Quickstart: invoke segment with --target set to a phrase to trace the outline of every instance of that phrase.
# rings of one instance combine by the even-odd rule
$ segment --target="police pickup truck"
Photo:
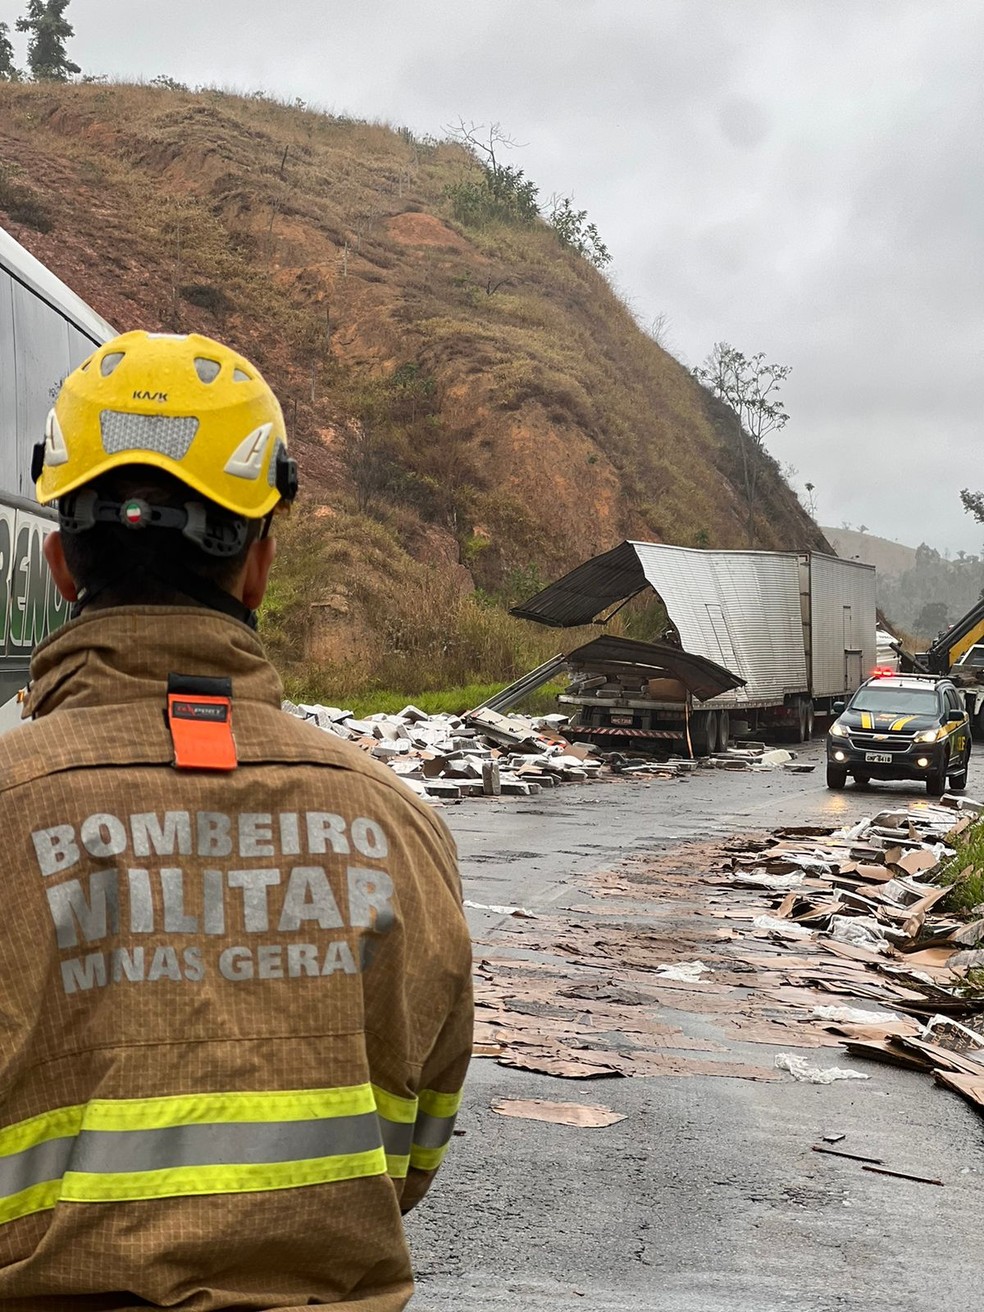
[[[834,703],[834,710],[841,712],[828,731],[826,781],[828,788],[842,790],[850,774],[858,786],[866,786],[871,779],[897,779],[923,781],[930,796],[942,796],[947,784],[955,791],[966,787],[971,748],[969,719],[956,686],[950,679],[931,675],[886,672],[864,681],[847,703]]]

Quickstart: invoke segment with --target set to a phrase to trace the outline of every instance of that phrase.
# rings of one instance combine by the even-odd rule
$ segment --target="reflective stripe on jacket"
[[[388,771],[349,745],[280,712],[280,685],[255,636],[237,622],[195,608],[95,611],[49,639],[36,653],[28,711],[38,718],[0,740],[0,874],[6,894],[0,983],[0,1306],[33,1309],[111,1308],[290,1309],[329,1304],[389,1312],[405,1307],[412,1287],[400,1215],[424,1193],[450,1142],[471,1043],[470,953],[452,844],[443,824]],[[238,768],[227,775],[177,771],[163,711],[167,673],[230,676]]]

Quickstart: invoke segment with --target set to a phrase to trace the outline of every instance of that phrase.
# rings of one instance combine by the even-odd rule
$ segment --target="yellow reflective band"
[[[12,1196],[0,1199],[0,1224],[42,1211],[54,1208],[60,1197],[62,1181],[58,1179],[46,1183],[34,1185]]]
[[[0,1130],[0,1224],[54,1207],[59,1197],[61,1177],[70,1157],[73,1144],[81,1126],[84,1107],[63,1107]]]
[[[416,1118],[418,1105],[416,1098],[406,1098],[392,1094],[376,1085],[372,1085],[372,1090],[376,1108],[380,1114],[388,1120],[401,1123],[413,1123]]]
[[[905,717],[901,717],[893,722],[890,727],[891,731],[900,731],[907,724],[916,717],[912,715]]]
[[[379,1148],[366,1152],[275,1164],[192,1167],[128,1173],[94,1173],[67,1172],[61,1183],[60,1199],[81,1203],[137,1200],[153,1198],[276,1190],[384,1174],[386,1169],[385,1153]]]
[[[211,1123],[261,1122],[279,1122],[365,1114],[376,1110],[371,1086],[367,1084],[340,1088],[250,1093],[221,1093],[158,1097],[145,1099],[95,1100],[85,1107],[84,1126],[85,1130],[106,1131],[149,1130],[174,1126]]]
[[[460,1090],[455,1093],[443,1093],[424,1089],[419,1096],[420,1110],[430,1116],[439,1117],[450,1117],[455,1115],[460,1108],[463,1094]]]
[[[400,1119],[391,1121],[378,1115],[373,1088],[369,1084],[330,1089],[189,1095],[123,1100],[95,1100],[90,1105],[61,1108],[0,1130],[0,1223],[56,1206],[59,1201],[86,1202],[119,1201],[196,1194],[246,1192],[286,1188],[385,1174],[388,1152],[396,1166],[408,1152],[416,1120],[410,1120],[415,1104],[386,1094],[387,1109]]]
[[[871,715],[869,712],[862,712],[861,714],[862,728],[868,730],[873,729],[873,723]]]
[[[437,1169],[446,1154],[453,1132],[456,1116],[462,1100],[462,1092],[446,1093],[423,1089],[419,1096],[420,1108],[414,1128],[413,1142],[410,1152],[410,1165],[417,1169],[428,1171]]]
[[[410,1163],[410,1155],[398,1155],[386,1153],[386,1172],[392,1179],[404,1179],[407,1175]]]
[[[420,1148],[415,1145],[411,1148],[410,1165],[417,1169],[428,1171],[438,1169],[448,1150],[448,1144],[435,1148]]]
[[[81,1129],[85,1108],[81,1106],[69,1106],[45,1113],[15,1124],[0,1131],[0,1158],[19,1153],[52,1139],[74,1136]]]

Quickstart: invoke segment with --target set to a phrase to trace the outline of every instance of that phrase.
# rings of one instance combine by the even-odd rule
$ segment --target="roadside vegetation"
[[[968,917],[984,915],[984,819],[978,819],[955,839],[955,855],[942,864],[935,877],[936,882],[952,887],[944,903],[946,911]]]

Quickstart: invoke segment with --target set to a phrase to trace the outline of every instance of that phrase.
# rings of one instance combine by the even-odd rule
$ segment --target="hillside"
[[[872,534],[842,528],[824,527],[822,531],[839,556],[845,559],[856,559],[875,566],[880,576],[898,576],[912,568],[916,559],[916,549]]]
[[[523,222],[471,203],[482,189],[482,165],[462,146],[253,98],[129,86],[0,84],[0,222],[117,327],[205,332],[227,340],[260,365],[282,400],[302,472],[304,498],[282,533],[282,554],[264,625],[278,658],[313,685],[422,687],[465,676],[505,679],[557,643],[506,617],[503,608],[570,566],[626,537],[722,547],[746,546],[740,463],[730,415],[640,329],[600,273],[541,222]],[[771,550],[826,545],[768,456],[762,456],[754,544]]]

